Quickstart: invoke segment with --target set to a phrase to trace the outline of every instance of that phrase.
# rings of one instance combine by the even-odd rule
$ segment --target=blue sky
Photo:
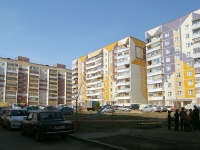
[[[160,0],[41,0],[2,0],[0,3],[0,57],[10,58],[14,59],[18,56],[22,56],[29,57],[31,62],[47,65],[53,65],[57,63],[65,64],[68,69],[71,69],[72,61],[82,56],[128,36],[132,36],[144,41],[145,39],[144,32],[153,28],[187,14],[200,8],[200,4],[199,0],[166,0],[168,1]]]

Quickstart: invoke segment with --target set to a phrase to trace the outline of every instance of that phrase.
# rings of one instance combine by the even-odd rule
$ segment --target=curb
[[[96,144],[101,146],[106,147],[110,149],[119,150],[128,150],[128,149],[120,147],[114,146],[109,144],[103,143],[93,140],[85,138],[83,138],[73,135],[69,134],[69,137],[75,139],[82,141],[91,143]]]

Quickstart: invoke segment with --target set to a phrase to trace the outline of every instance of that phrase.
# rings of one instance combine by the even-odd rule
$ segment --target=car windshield
[[[57,121],[64,120],[62,113],[58,112],[42,112],[41,114],[40,112],[40,117],[42,120],[43,121],[54,121],[52,120]]]
[[[11,110],[11,116],[27,116],[27,114],[28,114],[26,110]]]

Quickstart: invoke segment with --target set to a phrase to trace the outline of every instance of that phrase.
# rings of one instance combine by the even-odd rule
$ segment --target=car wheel
[[[12,128],[10,122],[8,124],[8,130],[11,131],[12,131]]]
[[[73,115],[73,112],[70,112],[70,115]]]
[[[66,139],[66,135],[61,135],[62,140],[63,139]]]
[[[23,127],[21,127],[21,135],[26,135],[26,133]]]
[[[36,141],[40,141],[40,136],[38,132],[39,131],[35,131],[35,139]]]

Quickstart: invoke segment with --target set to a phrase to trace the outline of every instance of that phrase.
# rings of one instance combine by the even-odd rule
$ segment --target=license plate
[[[55,126],[55,129],[65,129],[65,126]]]

